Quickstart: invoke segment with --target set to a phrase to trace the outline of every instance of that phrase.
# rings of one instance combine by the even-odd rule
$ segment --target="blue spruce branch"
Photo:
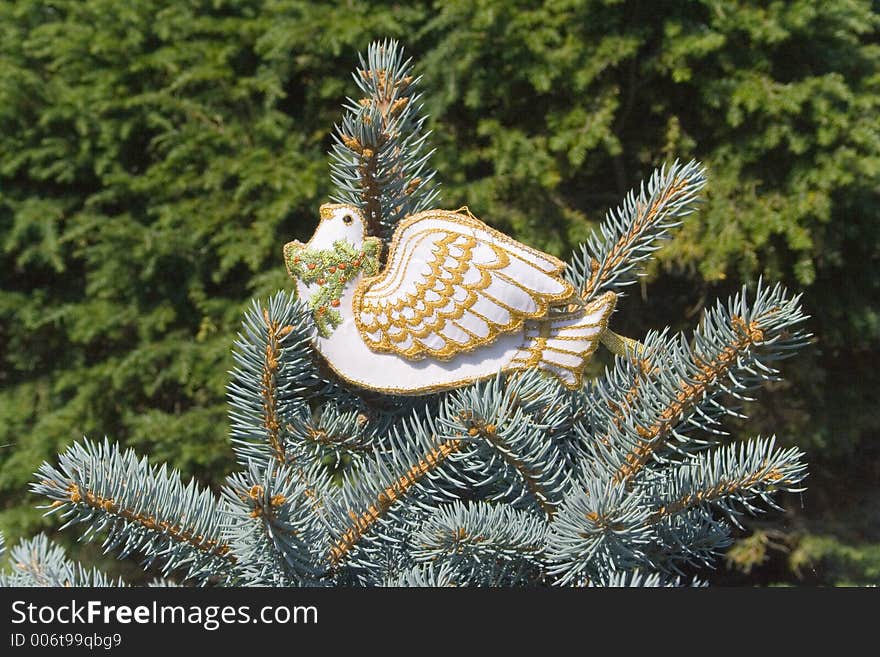
[[[236,365],[227,388],[232,441],[241,459],[255,458],[265,462],[273,460],[283,464],[295,458],[295,454],[288,452],[288,425],[309,412],[307,399],[325,391],[328,384],[316,371],[313,351],[310,344],[314,328],[309,312],[291,293],[279,292],[270,299],[265,307],[254,300],[244,316],[241,330],[233,345],[233,357]]]
[[[381,553],[388,550],[397,551],[404,549],[415,523],[420,519],[419,509],[436,506],[440,502],[455,498],[449,489],[455,480],[453,456],[472,447],[472,442],[463,434],[445,435],[437,429],[431,416],[423,417],[415,413],[394,428],[388,440],[391,448],[366,462],[357,472],[348,475],[342,488],[327,498],[328,515],[333,541],[328,554],[328,561],[332,570],[348,567],[366,573],[376,570],[382,562]]]
[[[442,506],[421,525],[415,536],[413,555],[416,561],[428,564],[444,564],[452,569],[460,585],[505,586],[540,583],[542,576],[542,561],[548,524],[541,516],[505,505],[474,502],[467,504],[457,501]]]
[[[465,434],[475,440],[477,447],[460,466],[460,474],[467,479],[470,489],[483,491],[485,499],[504,502],[518,506],[523,503],[536,505],[547,517],[551,517],[563,494],[566,481],[564,454],[552,437],[555,430],[564,423],[562,406],[555,412],[551,409],[561,390],[559,384],[535,370],[510,377],[500,376],[448,394],[443,401],[443,412],[437,423],[448,435]]]
[[[680,225],[680,219],[693,211],[698,194],[706,182],[704,166],[694,160],[683,165],[676,161],[671,165],[662,167],[654,172],[647,183],[629,192],[623,204],[608,213],[596,232],[572,256],[565,275],[580,292],[584,302],[589,302],[602,292],[619,289],[636,282],[641,266],[659,247],[658,242],[669,238],[671,229]]]
[[[303,479],[288,466],[279,466],[273,461],[265,471],[252,461],[247,470],[230,476],[221,492],[222,506],[221,536],[236,557],[235,567],[237,584],[248,586],[301,586],[318,584],[326,571],[323,561],[327,548],[328,532],[314,506],[321,503],[320,494],[303,483]]]
[[[665,332],[648,335],[639,354],[616,358],[614,368],[588,387],[583,397],[589,408],[588,419],[575,427],[590,458],[590,477],[611,477],[616,483],[632,478],[653,461],[661,462],[671,453],[703,448],[711,443],[692,436],[694,430],[703,430],[710,434],[724,434],[719,427],[721,417],[728,415],[742,416],[736,410],[742,402],[750,400],[749,393],[766,382],[776,380],[780,372],[773,365],[806,344],[810,336],[798,327],[806,318],[801,309],[799,296],[792,297],[779,285],[769,288],[759,283],[754,302],[749,304],[747,290],[705,312],[690,345],[682,335],[671,336]]]
[[[696,587],[706,586],[705,582],[695,579],[690,580],[687,584],[679,577],[670,577],[657,573],[650,573],[637,569],[632,571],[624,571],[611,573],[608,577],[600,581],[593,581],[589,582],[589,587],[636,588],[677,588],[687,585]]]
[[[60,513],[66,520],[64,527],[79,523],[87,524],[82,538],[89,539],[104,534],[103,545],[105,551],[117,550],[120,558],[133,554],[142,554],[145,567],[161,561],[163,574],[180,570],[187,579],[202,582],[226,572],[233,558],[219,531],[219,513],[217,501],[209,490],[198,487],[194,480],[184,485],[179,474],[163,465],[153,466],[130,450],[121,451],[118,446],[105,439],[102,443],[84,442],[75,444],[59,457],[58,468],[44,463],[37,473],[38,480],[30,489],[51,499],[47,513]]]
[[[584,586],[595,580],[600,581],[612,572],[633,570],[648,565],[647,555],[656,534],[650,521],[651,510],[642,492],[628,490],[626,486],[592,477],[579,486],[574,486],[564,499],[550,527],[547,544],[547,573],[555,578],[555,584]]]
[[[454,568],[446,564],[438,566],[431,564],[419,564],[388,576],[380,584],[385,587],[400,588],[441,588],[463,586],[458,582]]]
[[[777,450],[774,439],[759,440],[730,445],[697,455],[693,458],[646,475],[633,487],[626,483],[589,477],[586,487],[574,486],[564,500],[558,516],[551,525],[548,547],[549,573],[558,577],[558,584],[584,584],[594,580],[603,581],[613,574],[648,565],[653,570],[664,573],[680,573],[683,565],[702,566],[711,565],[719,550],[730,545],[730,521],[738,525],[737,519],[744,511],[753,514],[760,512],[756,500],[776,509],[770,496],[781,491],[798,492],[806,473],[802,452],[796,449]]]
[[[763,510],[756,502],[777,510],[782,510],[772,499],[779,492],[802,492],[800,485],[806,476],[807,469],[802,460],[804,454],[798,448],[775,449],[775,436],[768,439],[757,438],[753,440],[731,444],[697,455],[656,480],[647,482],[649,487],[660,489],[654,516],[658,521],[684,511],[696,508],[709,512],[714,509],[720,510],[726,518],[735,524],[744,511],[754,516]]]
[[[113,579],[96,569],[87,569],[69,559],[61,547],[52,543],[45,534],[40,534],[32,538],[24,540],[15,545],[10,552],[11,573],[0,573],[0,587],[120,587],[126,584],[119,578]]]
[[[387,239],[401,218],[431,207],[437,197],[437,189],[431,185],[436,172],[427,165],[432,152],[427,150],[426,139],[429,133],[422,131],[427,116],[422,115],[421,95],[416,89],[421,78],[413,76],[411,59],[406,59],[397,41],[372,42],[353,77],[362,97],[356,100],[349,98],[341,125],[336,125],[331,153],[331,178],[337,189],[332,200],[359,206],[367,219],[371,234]]]

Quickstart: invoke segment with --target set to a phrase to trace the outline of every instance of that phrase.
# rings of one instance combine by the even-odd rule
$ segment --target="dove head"
[[[367,237],[364,218],[358,207],[342,204],[325,204],[320,207],[320,222],[312,237],[306,245],[294,240],[284,246],[283,252],[288,274],[296,281],[298,297],[310,306],[321,337],[328,337],[343,320],[343,313],[349,311],[354,289],[363,276],[373,276],[379,271],[382,242],[378,237]]]
[[[306,246],[311,249],[331,249],[334,243],[340,240],[346,241],[356,248],[360,248],[366,237],[366,223],[360,210],[354,206],[343,204],[322,204],[320,208],[320,222],[311,239]]]

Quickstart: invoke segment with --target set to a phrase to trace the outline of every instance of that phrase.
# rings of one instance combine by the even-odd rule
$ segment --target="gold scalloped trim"
[[[539,324],[538,331],[546,335],[545,339],[559,339],[552,332],[551,322],[583,314],[588,315],[606,303],[607,307],[598,321],[589,324],[600,328],[588,349],[578,354],[584,358],[579,368],[571,368],[553,363],[554,368],[571,372],[575,380],[573,384],[565,381],[552,370],[541,367],[540,352],[538,358],[531,358],[534,338],[523,333],[523,342],[508,363],[483,375],[460,379],[439,384],[430,384],[414,388],[407,388],[384,386],[375,386],[346,374],[338,369],[330,360],[321,354],[322,359],[334,374],[347,383],[364,389],[389,395],[414,396],[438,393],[495,377],[499,373],[508,373],[530,369],[537,367],[553,376],[567,389],[576,390],[583,385],[583,371],[590,358],[599,346],[600,338],[606,329],[616,306],[617,295],[613,292],[608,292],[594,300],[578,312],[567,313],[550,319],[536,320]],[[529,361],[524,360],[518,355],[524,352],[529,353]]]
[[[411,360],[420,360],[427,357],[445,361],[493,342],[502,334],[517,331],[526,320],[544,318],[552,304],[565,304],[576,294],[574,288],[560,276],[565,264],[554,257],[522,244],[488,226],[471,215],[441,210],[429,210],[412,216],[401,223],[395,232],[385,270],[379,275],[363,279],[355,290],[352,306],[356,327],[366,345],[373,351],[398,355]],[[391,304],[383,305],[370,299],[370,295],[400,289],[396,279],[403,277],[418,246],[429,239],[436,250],[429,264],[430,272],[422,281],[413,283],[414,289]],[[473,266],[470,255],[480,244],[471,234],[438,228],[414,235],[404,243],[400,239],[406,229],[422,220],[441,219],[466,229],[486,231],[494,241],[481,244],[491,249],[496,257],[493,263]],[[562,284],[564,291],[554,294],[542,294],[525,287],[500,271],[509,266],[512,257]],[[516,287],[525,293],[536,307],[534,313],[515,309],[486,292],[493,282],[493,272],[504,284]],[[508,322],[499,324],[472,309],[481,296],[508,312]],[[467,313],[472,313],[487,324],[488,330],[486,337],[480,337],[458,322]],[[505,249],[505,245],[524,251],[548,262],[553,268],[548,272],[527,262],[516,252]],[[458,342],[442,333],[447,326],[455,326],[470,338],[466,343]],[[426,346],[422,340],[434,335],[443,340],[444,346],[438,349]],[[479,273],[479,280],[469,285],[462,284],[466,276],[475,270]],[[460,288],[467,293],[465,299],[455,302],[452,295]],[[425,298],[429,292],[438,297],[434,302]],[[405,308],[414,314],[409,319],[402,314]],[[461,252],[459,256],[449,254],[452,247]],[[448,258],[456,263],[447,269]],[[365,315],[373,316],[367,321]]]
[[[511,364],[516,364],[520,370],[540,367],[544,362],[556,369],[568,371],[574,378],[574,382],[570,384],[562,379],[551,370],[544,369],[552,374],[567,388],[573,390],[580,388],[583,382],[583,371],[590,358],[599,346],[601,337],[607,329],[610,318],[616,307],[617,295],[613,292],[608,292],[595,299],[583,308],[582,314],[586,316],[601,308],[604,304],[608,304],[598,321],[564,327],[566,329],[592,327],[599,326],[599,331],[592,337],[569,337],[552,335],[551,319],[543,322],[538,326],[538,336],[524,336],[526,341],[521,349],[526,353],[527,357],[522,357],[518,354],[512,359]],[[548,340],[591,340],[588,350],[577,352],[547,346]],[[567,366],[557,362],[544,360],[544,350],[581,357],[582,361],[578,367]]]

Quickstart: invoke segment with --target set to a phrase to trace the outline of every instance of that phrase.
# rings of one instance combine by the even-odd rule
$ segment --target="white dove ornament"
[[[299,297],[311,308],[317,329],[313,344],[335,373],[350,384],[387,394],[416,395],[449,389],[505,372],[537,367],[557,377],[568,389],[580,387],[584,368],[606,330],[608,320],[615,307],[616,295],[610,291],[584,306],[573,286],[560,276],[566,264],[556,258],[522,244],[493,229],[467,213],[429,209],[406,218],[396,227],[384,269],[380,266],[381,240],[367,236],[365,220],[357,207],[327,203],[320,208],[320,223],[308,244],[293,241],[283,247],[288,272],[295,280]]]

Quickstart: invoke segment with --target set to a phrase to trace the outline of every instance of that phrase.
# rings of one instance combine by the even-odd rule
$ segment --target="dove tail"
[[[509,365],[516,369],[525,369],[537,367],[554,375],[567,387],[574,389],[581,385],[584,369],[607,328],[608,320],[616,306],[617,294],[608,292],[575,313],[560,318],[526,322],[524,343]]]

